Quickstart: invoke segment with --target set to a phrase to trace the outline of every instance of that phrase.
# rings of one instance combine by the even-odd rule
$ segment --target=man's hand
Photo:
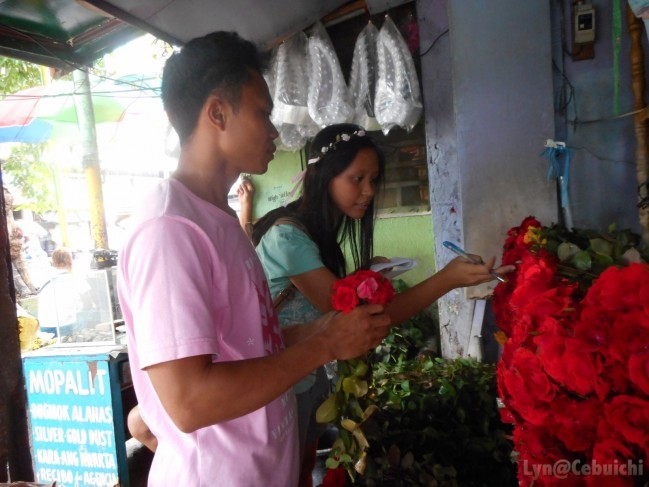
[[[390,317],[383,312],[383,305],[361,305],[349,313],[329,312],[317,321],[315,334],[320,335],[331,355],[331,360],[343,360],[355,358],[378,346],[390,330]]]

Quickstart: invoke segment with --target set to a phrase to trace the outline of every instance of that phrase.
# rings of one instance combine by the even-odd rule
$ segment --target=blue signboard
[[[96,486],[107,487],[119,484],[118,461],[111,391],[111,384],[108,362],[103,360],[82,360],[68,361],[52,357],[47,360],[24,359],[24,368],[27,389],[36,478],[40,482],[57,482],[57,487]]]

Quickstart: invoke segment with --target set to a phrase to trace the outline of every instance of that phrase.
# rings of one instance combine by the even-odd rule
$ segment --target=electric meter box
[[[578,4],[574,8],[574,44],[583,44],[595,42],[595,10],[592,5]]]

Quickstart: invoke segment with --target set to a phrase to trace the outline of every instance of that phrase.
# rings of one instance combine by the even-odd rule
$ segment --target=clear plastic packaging
[[[105,344],[116,344],[115,318],[121,315],[114,294],[111,294],[111,280],[115,279],[115,268],[111,269],[89,270],[84,274],[66,273],[55,276],[43,285],[38,295],[38,316],[41,332],[54,334],[58,346],[67,345],[73,346]]]
[[[353,106],[353,122],[363,127],[367,130],[380,130],[380,126],[376,120],[374,104],[378,71],[377,39],[379,31],[370,21],[359,35],[355,43],[349,85],[349,90]]]
[[[399,126],[407,130],[411,130],[419,120],[423,109],[419,83],[413,60],[406,43],[398,29],[392,20],[387,15],[377,38],[377,50],[379,70],[375,100],[375,115],[385,135],[395,126]]]
[[[285,41],[274,51],[271,63],[271,69],[266,79],[273,99],[274,107],[271,119],[280,134],[281,148],[291,150],[299,150],[305,145],[307,138],[311,137],[317,133],[318,128],[309,115],[307,106],[308,88],[308,61],[307,48],[308,40],[305,34],[300,32]]]
[[[332,124],[348,122],[352,116],[352,108],[349,102],[349,93],[340,66],[338,59],[330,39],[323,25],[318,22],[314,28],[308,44],[309,60],[309,76],[308,111],[310,116],[321,128]]]

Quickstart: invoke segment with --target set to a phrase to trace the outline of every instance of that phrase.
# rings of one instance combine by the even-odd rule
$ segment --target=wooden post
[[[649,153],[647,139],[647,111],[642,109],[646,108],[644,97],[645,80],[644,65],[644,55],[640,37],[644,34],[644,24],[642,20],[637,18],[631,9],[627,4],[627,13],[628,27],[631,39],[631,48],[630,55],[631,61],[632,89],[634,96],[634,110],[643,110],[635,115],[636,155],[636,163],[637,179],[639,187],[639,201],[646,200],[649,195]],[[649,244],[649,207],[639,207],[639,215],[640,223],[643,228],[643,240]]]
[[[0,356],[3,362],[0,372],[0,482],[11,480],[34,481],[34,475],[30,451],[27,418],[26,398],[24,386],[16,309],[16,301],[9,246],[9,240],[3,186],[0,172],[0,317]]]

